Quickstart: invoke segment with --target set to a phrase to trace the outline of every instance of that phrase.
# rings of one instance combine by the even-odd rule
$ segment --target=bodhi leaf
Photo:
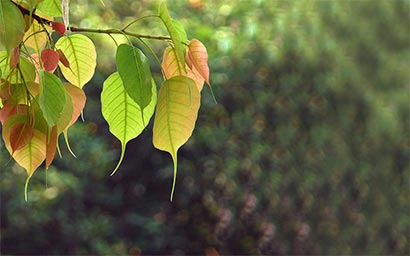
[[[13,48],[20,44],[24,36],[25,30],[25,22],[22,14],[18,8],[10,1],[6,1],[2,0],[0,3],[0,50],[4,49],[8,52]]]
[[[178,63],[176,54],[175,49],[171,47],[167,47],[164,52],[163,58],[161,66],[164,73],[165,78],[168,79],[178,76],[187,76],[195,81],[199,91],[201,92],[203,87],[204,80],[202,77],[195,68],[191,65],[189,65],[190,61],[189,58],[186,62],[185,66],[185,70],[182,71],[182,74],[178,67]]]
[[[210,85],[209,78],[208,56],[208,55],[207,51],[205,47],[200,41],[196,39],[192,39],[189,44],[188,47],[188,56],[191,61],[193,65],[199,73],[204,78],[208,85]]]
[[[86,102],[86,96],[83,90],[75,86],[65,82],[64,86],[66,91],[70,97],[72,102],[73,108],[72,116],[70,121],[68,125],[68,127],[75,123],[78,118],[83,110]]]
[[[111,175],[115,173],[119,167],[123,159],[125,151],[126,145],[130,140],[136,138],[141,133],[148,123],[153,114],[156,103],[156,86],[152,79],[151,86],[151,100],[148,106],[142,111],[138,105],[131,98],[127,93],[125,89],[122,81],[118,72],[115,72],[106,79],[103,86],[103,90],[101,96],[102,113],[109,126],[110,132],[120,140],[122,146],[121,149],[121,155],[118,163]]]
[[[152,78],[150,69],[150,65],[148,60],[141,50],[132,46],[126,44],[122,44],[117,48],[116,58],[116,62],[119,75],[120,76],[125,89],[128,94],[135,103],[137,103],[141,111],[151,102],[152,98]]]
[[[69,64],[69,68],[65,66],[61,61],[59,64],[59,66],[65,78],[72,84],[76,86],[81,88],[89,81],[90,81],[94,74],[96,65],[96,54],[95,47],[92,41],[87,37],[81,34],[74,34],[67,36],[61,37],[56,43],[55,47],[60,50],[66,58]]]
[[[12,153],[11,143],[9,139],[11,130],[14,126],[27,122],[27,115],[15,115],[7,120],[3,127],[2,133],[5,143],[7,149],[13,156],[16,162],[26,170],[29,177],[33,174],[35,170],[39,167],[44,160],[46,155],[46,135],[35,129],[34,128],[33,136],[29,142],[22,148]]]
[[[176,50],[178,63],[178,67],[181,71],[180,72],[185,69],[185,44],[187,40],[187,37],[185,32],[182,26],[177,21],[173,20],[170,16],[167,8],[165,2],[162,2],[159,8],[159,15],[161,19],[165,25],[172,40],[173,41],[175,50]]]
[[[174,77],[164,82],[159,92],[153,130],[153,143],[156,148],[170,153],[174,163],[174,177],[170,200],[172,201],[176,181],[177,165],[177,151],[189,138],[192,134],[200,105],[200,94],[194,81],[188,77],[178,76],[179,77]]]
[[[38,101],[44,117],[49,127],[53,127],[57,122],[60,118],[66,101],[66,96],[65,92],[64,87],[60,79],[54,75],[44,70],[39,70],[40,84],[40,91]]]

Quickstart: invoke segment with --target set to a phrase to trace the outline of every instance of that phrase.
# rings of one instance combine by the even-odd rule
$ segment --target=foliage
[[[105,77],[113,72],[116,49],[109,38],[98,34],[91,37],[96,46],[108,54],[99,56],[100,68],[89,86],[84,87],[88,97],[84,115],[87,122],[74,125],[70,130],[70,140],[78,162],[69,157],[57,158],[47,172],[39,171],[32,179],[29,203],[21,202],[25,172],[12,162],[3,169],[9,157],[1,149],[1,251],[5,254],[33,254],[198,255],[219,253],[225,255],[303,255],[312,254],[337,255],[409,255],[409,109],[408,78],[409,62],[409,1],[251,1],[172,1],[171,15],[177,17],[188,33],[197,35],[207,46],[214,88],[219,104],[213,104],[212,97],[203,93],[200,111],[195,132],[186,145],[180,151],[178,184],[173,204],[166,201],[173,168],[163,153],[153,149],[149,132],[142,133],[137,140],[128,142],[121,171],[109,179],[103,170],[114,168],[121,145],[116,138],[107,133],[108,127],[100,113],[100,95]],[[72,22],[93,26],[105,23],[118,27],[151,12],[151,1],[105,1],[106,9],[92,4],[75,9]],[[145,33],[162,34],[162,29],[144,19],[133,29]],[[158,55],[165,54],[159,41],[151,47]],[[47,175],[48,187],[43,186]]]
[[[68,1],[58,1],[50,0],[28,1],[5,0],[0,3],[0,46],[1,84],[0,117],[3,127],[2,137],[12,158],[27,171],[26,191],[28,182],[35,170],[45,161],[47,169],[53,160],[56,150],[58,138],[62,133],[67,138],[69,129],[77,119],[84,107],[85,99],[82,89],[93,78],[97,62],[97,56],[94,44],[87,36],[71,32],[89,32],[104,33],[109,36],[113,33],[123,34],[127,39],[129,44],[117,44],[116,59],[117,71],[106,80],[102,96],[102,110],[112,132],[122,142],[122,152],[118,164],[113,173],[119,168],[123,158],[127,142],[139,135],[148,124],[157,103],[156,94],[156,84],[152,78],[149,60],[142,51],[132,44],[130,36],[135,37],[154,53],[148,44],[143,41],[144,37],[151,39],[164,40],[170,45],[167,49],[176,55],[170,66],[162,65],[164,74],[169,74],[173,64],[178,66],[180,79],[168,76],[161,87],[161,91],[165,91],[165,96],[158,98],[159,112],[165,111],[165,118],[155,118],[158,129],[154,129],[154,146],[171,153],[174,164],[174,181],[171,194],[171,202],[175,185],[177,165],[177,149],[189,139],[194,128],[200,103],[199,89],[205,81],[209,84],[208,58],[206,49],[197,38],[189,42],[185,31],[181,24],[171,18],[164,2],[160,5],[158,18],[162,20],[171,37],[144,36],[129,33],[126,29],[138,20],[134,20],[122,29],[103,30],[82,28],[69,26],[69,9]],[[196,76],[188,75],[184,58],[190,58],[189,75],[195,72]],[[187,111],[190,113],[189,124],[184,123]],[[169,87],[177,91],[176,100],[171,93]],[[64,24],[54,20],[63,18]],[[62,35],[56,40],[52,39],[57,34]],[[69,82],[64,86],[63,78]]]

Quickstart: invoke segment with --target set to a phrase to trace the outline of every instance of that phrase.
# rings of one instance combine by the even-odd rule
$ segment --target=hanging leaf
[[[55,51],[51,49],[44,49],[41,53],[41,58],[44,70],[49,71],[47,72],[53,73],[55,70],[58,64],[59,60],[59,54]]]
[[[57,133],[57,128],[55,125],[50,132],[49,140],[46,144],[46,169],[48,169],[52,162],[54,158],[56,151],[58,134]]]
[[[197,86],[199,91],[202,91],[204,80],[200,74],[198,72],[193,66],[188,64],[190,63],[192,64],[188,58],[186,61],[185,68],[186,69],[181,71],[178,67],[177,57],[176,54],[175,49],[171,47],[167,47],[164,52],[163,58],[161,66],[165,76],[167,80],[168,79],[178,76],[187,76],[195,81],[195,83]]]
[[[89,81],[90,81],[94,74],[96,65],[96,54],[95,47],[92,41],[87,37],[81,34],[75,34],[71,35],[62,37],[56,42],[55,47],[61,51],[68,61],[70,68],[66,67],[67,63],[61,62],[61,54],[60,57],[60,61],[59,66],[65,78],[72,84],[77,86],[81,88]]]
[[[116,57],[116,61],[118,72],[120,76],[125,89],[130,97],[136,102],[142,111],[151,101],[152,97],[152,85],[151,80],[152,78],[150,69],[150,65],[148,60],[141,50],[132,46],[125,44],[121,44],[117,50]]]
[[[196,39],[192,39],[189,44],[188,47],[188,55],[193,65],[199,73],[204,78],[208,85],[210,85],[209,78],[208,56],[208,54],[205,46],[200,41]]]
[[[29,177],[33,174],[33,173],[41,164],[44,160],[46,155],[46,135],[37,130],[34,130],[33,136],[27,145],[20,149],[12,153],[11,143],[9,139],[11,130],[15,125],[27,122],[27,115],[15,115],[7,120],[2,129],[2,134],[6,147],[17,163],[25,169]]]
[[[161,19],[165,25],[172,40],[177,54],[177,63],[181,74],[185,68],[185,57],[187,36],[182,26],[177,21],[173,20],[170,16],[167,8],[165,2],[161,2],[159,9],[159,15]]]
[[[46,71],[40,70],[39,74],[40,80],[40,91],[38,101],[44,117],[50,127],[52,127],[56,124],[60,117],[65,104],[66,98],[64,87],[60,79],[54,75]]]
[[[61,17],[62,15],[62,13],[61,0],[44,0],[44,1],[39,4],[38,3],[37,10],[38,10],[47,15],[49,15],[53,17]]]
[[[64,35],[66,31],[66,27],[63,23],[59,22],[52,22],[52,27],[58,34],[63,35]]]
[[[200,95],[196,85],[192,79],[185,77],[179,76],[169,79],[163,83],[159,92],[157,106],[154,120],[153,135],[153,143],[156,148],[170,153],[174,163],[174,177],[170,200],[172,201],[176,181],[177,165],[177,151],[189,138],[192,134],[200,105]]]
[[[71,98],[73,107],[73,111],[71,119],[68,126],[70,126],[75,123],[83,110],[86,102],[86,96],[83,90],[73,85],[66,83],[64,85],[66,91]]]
[[[5,49],[8,53],[12,49],[20,44],[24,36],[25,30],[25,22],[22,14],[18,8],[10,1],[1,0],[0,3],[0,50]]]
[[[156,86],[152,79],[151,86],[151,100],[148,105],[142,112],[140,108],[131,98],[127,93],[119,74],[115,72],[106,79],[103,86],[103,90],[101,96],[102,113],[109,126],[111,133],[120,140],[122,146],[121,149],[121,155],[118,163],[112,174],[114,174],[118,169],[123,159],[125,151],[126,145],[130,140],[136,138],[141,133],[148,123],[153,114],[156,103]]]
[[[40,52],[42,48],[46,45],[48,41],[48,37],[47,32],[43,31],[45,29],[36,21],[38,20],[32,20],[31,26],[30,27],[25,33],[23,41],[24,41],[24,45],[33,49],[37,52]],[[46,27],[48,26],[43,26]]]

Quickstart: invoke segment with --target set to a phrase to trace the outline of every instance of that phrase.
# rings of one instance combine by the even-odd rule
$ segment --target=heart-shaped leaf
[[[59,66],[65,78],[72,84],[81,88],[89,81],[90,81],[94,74],[96,65],[96,54],[95,47],[93,43],[89,38],[84,35],[80,34],[75,34],[67,36],[61,37],[56,43],[55,48],[61,50],[68,61],[70,66],[66,68],[66,63],[60,62]]]
[[[177,164],[177,151],[189,138],[191,136],[194,129],[200,104],[200,94],[193,80],[187,77],[177,76],[165,81],[162,85],[158,97],[158,101],[154,120],[153,135],[153,143],[156,148],[170,153],[174,163],[174,177],[171,195],[171,202],[172,200],[176,182]]]
[[[120,140],[122,146],[121,149],[121,155],[118,163],[112,174],[114,174],[118,169],[123,159],[125,151],[126,145],[130,140],[136,138],[145,128],[153,114],[156,103],[156,86],[152,79],[151,88],[151,100],[148,106],[142,111],[138,105],[131,98],[127,93],[119,74],[116,72],[109,76],[104,83],[103,90],[101,95],[102,113],[109,126],[110,132]]]
[[[192,39],[189,44],[188,47],[188,55],[193,65],[199,73],[204,78],[208,85],[210,85],[209,78],[208,56],[208,54],[205,46],[200,41],[196,39]]]

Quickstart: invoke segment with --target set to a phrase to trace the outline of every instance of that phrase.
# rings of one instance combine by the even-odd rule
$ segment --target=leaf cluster
[[[133,21],[122,29],[113,29],[105,30],[71,27],[69,23],[69,1],[37,0],[16,1],[6,0],[0,2],[0,118],[2,125],[2,137],[12,158],[27,171],[28,176],[25,189],[26,199],[28,182],[35,171],[44,163],[47,170],[51,164],[56,154],[59,150],[58,139],[60,135],[64,136],[69,151],[75,156],[69,146],[68,131],[81,114],[85,106],[86,98],[83,88],[94,76],[97,60],[97,55],[94,43],[83,33],[123,34],[129,43],[118,45],[114,38],[114,42],[117,46],[115,61],[117,69],[104,82],[101,98],[102,113],[109,126],[110,131],[121,143],[121,155],[113,174],[118,170],[123,159],[127,143],[144,131],[155,111],[153,135],[153,143],[156,148],[170,153],[174,162],[174,179],[171,195],[172,200],[176,178],[178,149],[192,136],[200,105],[200,94],[204,81],[209,85],[208,55],[205,46],[197,39],[188,40],[185,30],[180,23],[170,17],[167,7],[163,2],[159,8],[159,14],[151,17],[160,19],[170,35],[162,37],[129,33],[126,29],[138,20]],[[145,53],[133,44],[132,39],[137,39],[153,53],[150,47],[142,38],[161,40],[169,45],[165,50],[161,66],[164,79],[157,96],[157,88],[151,73],[151,65]],[[64,23],[56,21],[62,19]]]

